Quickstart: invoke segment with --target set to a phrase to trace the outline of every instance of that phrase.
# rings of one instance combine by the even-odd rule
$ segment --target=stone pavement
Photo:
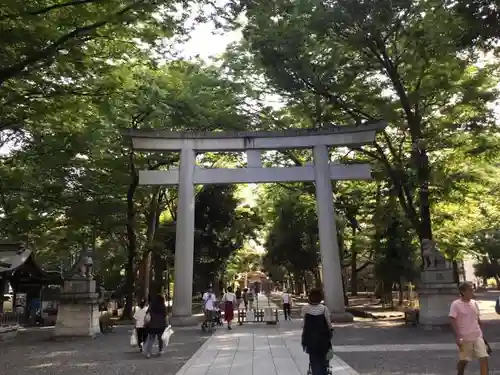
[[[279,317],[280,323],[275,326],[262,323],[246,323],[241,326],[233,324],[233,330],[229,331],[225,328],[220,329],[209,339],[203,345],[183,367],[175,375],[250,375],[254,374],[271,375],[306,375],[308,368],[308,357],[303,351],[301,345],[301,320],[284,321],[282,310],[260,293],[254,303],[254,308],[262,309],[269,306],[280,311]],[[331,362],[333,375],[358,375],[355,371],[339,358],[335,357]]]
[[[265,323],[248,323],[241,326],[234,326],[233,330],[229,331],[225,328],[220,329],[208,340],[202,346],[186,364],[175,375],[250,375],[254,374],[271,375],[306,375],[308,368],[308,357],[303,351],[300,343],[301,337],[301,323],[298,319],[294,321],[281,322],[279,326],[266,325]],[[339,358],[335,357],[331,362],[333,375],[358,375],[355,371]]]

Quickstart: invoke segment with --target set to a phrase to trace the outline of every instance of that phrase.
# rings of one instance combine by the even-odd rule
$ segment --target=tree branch
[[[47,13],[51,11],[67,7],[83,5],[98,2],[102,2],[105,0],[74,0],[64,3],[59,3],[51,5],[47,7],[34,10],[27,10],[24,12],[17,14],[7,14],[6,16],[0,17],[0,20],[9,19],[14,19],[20,17],[24,15],[39,15]]]
[[[0,86],[6,81],[18,75],[31,65],[48,58],[55,54],[61,47],[71,40],[92,32],[97,29],[111,23],[112,19],[124,15],[144,2],[144,0],[140,0],[129,5],[130,6],[125,7],[107,19],[87,25],[79,27],[61,37],[41,50],[35,52],[30,56],[27,57],[23,60],[15,64],[0,70]]]

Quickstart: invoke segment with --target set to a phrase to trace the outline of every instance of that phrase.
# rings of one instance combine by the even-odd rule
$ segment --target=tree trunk
[[[164,275],[165,267],[166,263],[162,256],[161,252],[159,248],[155,248],[153,252],[152,251],[153,257],[153,280],[151,284],[151,292],[155,294],[161,294],[162,290],[165,285]]]
[[[345,307],[348,307],[349,305],[349,300],[347,292],[345,277],[345,273],[343,272],[341,273],[342,285],[344,299],[344,303]]]
[[[356,236],[356,232],[357,232],[355,227],[353,227],[352,230],[352,235],[351,258],[350,263],[351,273],[351,296],[357,296],[358,294],[358,280],[357,263],[357,259]]]
[[[398,303],[400,306],[403,305],[404,299],[404,290],[403,286],[404,284],[402,279],[401,278],[398,284],[399,286],[399,301]]]
[[[417,163],[417,177],[419,184],[419,193],[420,215],[420,228],[419,235],[421,240],[426,239],[432,240],[433,237],[432,232],[431,216],[429,196],[430,165],[426,149],[415,145],[413,150]],[[419,138],[417,142],[421,141]]]
[[[309,292],[309,284],[307,278],[307,273],[304,271],[302,274],[302,279],[304,287],[304,290],[306,294]]]
[[[424,250],[422,244],[424,239],[433,240],[432,231],[429,186],[431,168],[427,153],[426,144],[423,132],[423,127],[422,116],[419,110],[419,97],[415,97],[416,102],[412,102],[396,64],[390,58],[385,46],[381,44],[380,53],[387,73],[399,98],[400,103],[405,115],[408,126],[412,144],[412,148],[411,152],[413,165],[417,175],[418,191],[419,216],[412,221],[416,228],[421,245],[421,253]],[[411,194],[407,197],[410,205]]]
[[[319,267],[314,270],[315,283],[315,287],[319,289],[322,289],[323,287],[323,285],[321,277],[321,273]]]
[[[127,195],[127,220],[126,224],[127,236],[127,259],[125,281],[125,287],[126,301],[122,317],[122,319],[132,319],[132,314],[134,291],[134,265],[137,249],[137,238],[135,230],[135,220],[136,214],[134,202],[134,197],[139,183],[139,179],[134,162],[134,156],[133,152],[129,152],[129,168],[131,181],[128,188]]]
[[[148,209],[148,214],[145,251],[142,263],[143,271],[142,286],[141,295],[146,299],[150,294],[150,284],[152,277],[152,273],[151,275],[153,253],[155,245],[155,239],[156,231],[159,221],[159,217],[161,213],[159,208],[160,202],[159,203],[160,189],[161,188],[157,187],[153,190]]]

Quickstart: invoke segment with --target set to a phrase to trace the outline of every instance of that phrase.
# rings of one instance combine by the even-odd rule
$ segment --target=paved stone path
[[[254,374],[271,375],[306,375],[308,367],[308,357],[302,350],[300,343],[301,329],[299,320],[290,322],[282,322],[280,327],[268,325],[264,323],[249,323],[242,326],[235,326],[233,330],[220,329],[208,340],[201,347],[176,375],[250,375]],[[336,356],[331,362],[333,375],[356,375],[358,374]]]
[[[271,375],[306,375],[308,368],[308,356],[302,351],[301,342],[301,321],[283,321],[281,313],[280,322],[278,326],[267,325],[263,323],[247,323],[242,326],[234,325],[233,331],[229,331],[225,328],[220,329],[208,340],[204,344],[182,368],[175,375],[250,375],[254,374]],[[333,375],[358,375],[355,371],[339,358],[335,357],[331,362]],[[278,308],[275,304],[268,301],[264,295],[258,295],[259,308],[267,307]]]

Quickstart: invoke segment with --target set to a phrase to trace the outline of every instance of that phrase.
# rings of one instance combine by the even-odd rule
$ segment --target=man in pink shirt
[[[480,314],[477,302],[473,299],[474,295],[472,284],[466,282],[461,284],[459,287],[461,298],[456,300],[451,304],[449,316],[455,333],[456,341],[459,351],[459,361],[457,365],[457,375],[463,375],[468,362],[474,359],[479,359],[480,365],[480,375],[488,375],[488,350],[487,345],[483,338],[482,331],[480,325]]]

